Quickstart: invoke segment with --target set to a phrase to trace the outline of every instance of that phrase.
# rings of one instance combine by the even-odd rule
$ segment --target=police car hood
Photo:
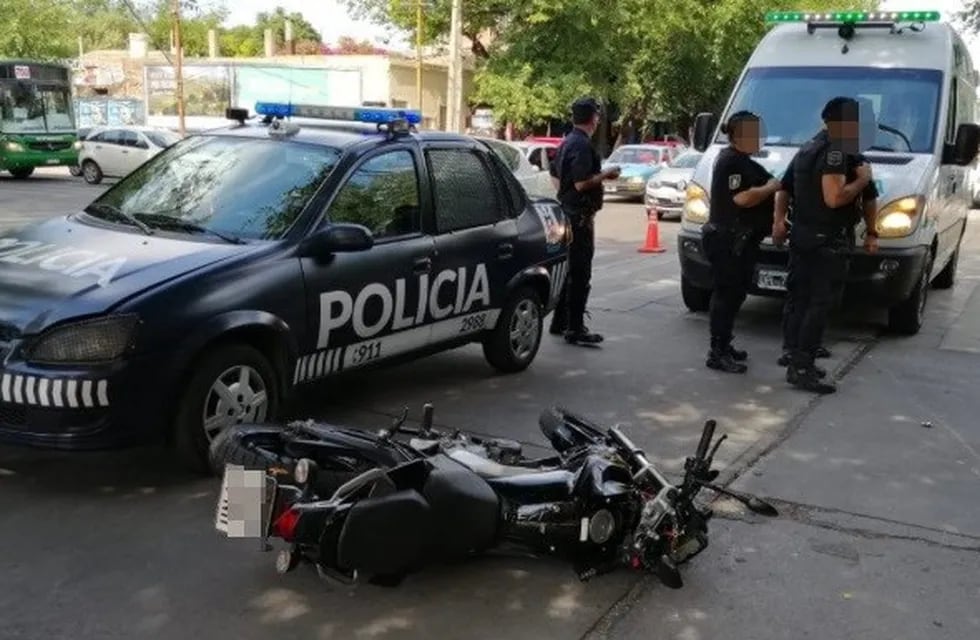
[[[864,152],[871,162],[874,176],[879,193],[879,206],[883,206],[893,200],[918,193],[924,193],[931,185],[922,184],[925,176],[929,175],[928,168],[933,159],[929,154],[917,154],[875,151]],[[782,177],[789,163],[798,151],[799,147],[777,146],[767,146],[753,159],[778,178]],[[712,171],[717,154],[725,145],[714,145],[705,151],[694,172],[693,181],[710,193]]]
[[[0,232],[0,327],[15,328],[17,333],[33,333],[67,318],[103,313],[120,302],[153,286],[248,249],[244,246],[204,242],[197,238],[162,237],[92,226],[66,217],[59,217],[12,232]]]

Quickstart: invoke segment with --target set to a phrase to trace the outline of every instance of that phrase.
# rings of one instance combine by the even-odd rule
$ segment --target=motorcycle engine
[[[506,465],[515,465],[521,461],[522,453],[522,444],[516,441],[504,439],[492,439],[485,443],[488,458],[501,464]]]

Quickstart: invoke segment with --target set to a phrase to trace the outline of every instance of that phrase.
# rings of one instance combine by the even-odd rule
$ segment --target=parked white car
[[[79,164],[82,175],[88,184],[99,184],[104,177],[122,177],[127,175],[157,154],[182,139],[178,134],[167,129],[141,126],[122,126],[120,127],[107,127],[93,130],[83,142],[79,154]]]
[[[658,219],[670,216],[680,218],[684,208],[686,190],[692,179],[702,153],[695,150],[690,150],[681,153],[670,161],[667,166],[651,176],[647,183],[645,194],[645,204],[648,213],[656,212]]]
[[[511,170],[530,196],[555,198],[557,192],[552,183],[550,173],[543,170],[531,163],[521,148],[514,144],[506,141],[484,137],[477,137],[494,151]]]

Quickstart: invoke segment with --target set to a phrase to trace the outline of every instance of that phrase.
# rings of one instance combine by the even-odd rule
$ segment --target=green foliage
[[[77,41],[71,30],[71,18],[65,0],[4,0],[0,15],[0,57],[18,57],[43,60],[69,57],[77,51]]]

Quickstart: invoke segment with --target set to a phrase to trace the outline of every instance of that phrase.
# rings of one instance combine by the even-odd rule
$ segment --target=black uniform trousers
[[[822,234],[820,238],[814,239],[814,234],[807,229],[793,229],[798,241],[790,240],[789,274],[787,280],[787,293],[783,317],[784,349],[791,354],[794,366],[812,366],[817,349],[821,346],[829,312],[843,285],[848,266],[848,237],[845,231],[833,231]]]
[[[569,248],[567,277],[556,307],[551,330],[565,330],[580,331],[585,329],[584,319],[591,287],[592,265],[595,250],[594,211],[575,211],[564,209],[565,214],[572,226],[572,240]]]
[[[712,348],[724,347],[731,342],[736,317],[746,298],[754,276],[754,269],[759,253],[759,243],[764,235],[745,227],[726,228],[716,227],[705,233],[704,244],[705,252],[711,266],[713,286],[709,310]]]

